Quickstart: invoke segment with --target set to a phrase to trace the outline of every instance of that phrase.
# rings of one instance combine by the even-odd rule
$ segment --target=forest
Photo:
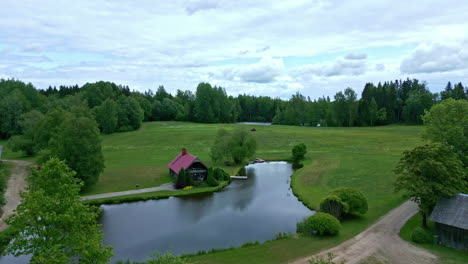
[[[29,154],[34,154],[33,148],[47,143],[50,137],[51,130],[41,130],[41,127],[53,128],[58,126],[66,115],[87,117],[95,122],[100,132],[107,134],[136,130],[146,121],[189,121],[203,123],[266,122],[283,125],[334,126],[373,126],[399,123],[422,124],[421,116],[436,103],[449,98],[460,99],[467,99],[468,88],[459,83],[453,85],[449,82],[441,93],[431,93],[425,83],[416,79],[398,80],[375,84],[367,82],[360,97],[351,87],[336,93],[333,98],[323,96],[314,100],[299,93],[294,94],[288,101],[264,96],[255,96],[243,94],[236,97],[228,96],[224,88],[204,83],[197,84],[196,92],[179,90],[173,95],[167,92],[164,86],[159,86],[155,93],[151,90],[141,92],[110,82],[100,81],[83,85],[51,87],[44,90],[36,89],[32,84],[13,79],[0,81],[0,138],[6,139],[14,136],[23,135],[15,141],[24,145],[30,145],[30,149],[22,147]]]

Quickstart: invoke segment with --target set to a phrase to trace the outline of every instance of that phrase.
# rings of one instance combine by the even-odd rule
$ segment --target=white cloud
[[[347,86],[357,89],[368,81],[381,81],[412,77],[420,77],[434,83],[447,82],[452,75],[467,84],[466,49],[461,45],[455,44],[468,37],[468,5],[457,0],[423,0],[405,1],[401,0],[363,1],[309,0],[273,1],[184,0],[162,1],[140,0],[130,1],[118,0],[110,1],[24,0],[20,1],[4,0],[0,12],[0,51],[9,50],[9,55],[0,54],[0,73],[2,77],[14,77],[44,88],[50,85],[82,83],[99,80],[107,80],[129,85],[133,88],[144,90],[163,84],[171,91],[178,89],[195,89],[197,82],[212,81],[223,85],[229,92],[246,91],[256,94],[275,96],[281,93],[297,90],[312,96],[332,93]],[[420,43],[439,43],[442,39],[451,45],[438,46]],[[405,54],[418,45],[419,47],[402,60]],[[51,56],[51,53],[62,53],[64,57]],[[292,58],[299,59],[300,63],[289,63]],[[390,6],[398,12],[388,12]]]
[[[424,43],[419,45],[406,57],[402,60],[400,68],[402,73],[425,73],[444,72],[468,68],[468,41],[455,43],[442,43],[438,42],[430,43]]]
[[[345,59],[352,60],[363,60],[367,58],[367,54],[365,53],[350,53],[345,56]]]

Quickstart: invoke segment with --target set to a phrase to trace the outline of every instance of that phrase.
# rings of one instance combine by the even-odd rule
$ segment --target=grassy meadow
[[[147,122],[137,131],[103,136],[103,149],[106,167],[98,183],[85,194],[94,194],[134,189],[137,183],[142,188],[156,186],[172,180],[168,174],[167,164],[178,154],[183,147],[209,165],[214,165],[209,158],[209,151],[218,128],[233,129],[239,125],[248,128],[255,127],[257,131],[253,132],[257,140],[258,148],[255,157],[270,160],[283,160],[291,158],[291,149],[295,144],[304,142],[308,149],[304,166],[293,175],[291,184],[296,195],[310,208],[317,208],[320,199],[332,189],[345,186],[358,188],[368,197],[369,211],[364,217],[345,220],[339,235],[331,238],[293,236],[257,245],[190,257],[199,263],[285,263],[299,257],[306,256],[335,245],[358,234],[384,214],[404,201],[403,195],[393,192],[393,183],[396,177],[392,171],[400,158],[401,153],[423,143],[421,136],[423,126],[396,126],[343,128],[333,127],[310,127],[221,124],[200,124],[180,122]],[[222,167],[230,173],[235,173],[240,167]],[[6,151],[4,155],[9,158],[16,158],[18,154]]]

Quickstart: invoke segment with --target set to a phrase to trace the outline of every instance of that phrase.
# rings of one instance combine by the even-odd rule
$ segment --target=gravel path
[[[20,193],[25,190],[27,184],[25,180],[30,171],[29,167],[33,164],[31,162],[18,160],[4,160],[5,162],[14,163],[15,165],[11,171],[11,175],[8,181],[7,189],[5,193],[6,204],[3,206],[2,211],[3,213],[0,219],[0,232],[4,231],[7,227],[7,224],[3,221],[10,216],[21,202],[21,198]]]
[[[166,190],[175,190],[174,186],[173,188],[173,183],[166,183],[156,187],[140,189],[126,191],[107,193],[94,195],[84,196],[81,198],[84,200],[91,200],[95,199],[108,198],[127,195],[138,194],[152,192]]]
[[[417,213],[418,209],[417,205],[411,201],[407,201],[401,205],[380,218],[380,220],[358,235],[347,241],[333,248],[327,250],[318,254],[325,257],[329,251],[335,255],[334,262],[339,263],[344,260],[346,264],[358,264],[367,259],[371,258],[381,263],[410,264],[429,264],[438,263],[437,257],[425,250],[414,246],[403,240],[399,237],[399,232],[403,225],[413,216]],[[308,264],[308,260],[315,256],[309,256],[309,257],[297,260],[292,264]]]

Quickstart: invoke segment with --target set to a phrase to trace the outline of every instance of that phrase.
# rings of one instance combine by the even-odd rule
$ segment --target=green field
[[[411,233],[416,227],[421,226],[421,215],[417,214],[406,223],[403,227],[400,232],[400,236],[405,240],[411,243],[416,246],[422,247],[436,255],[441,259],[441,263],[448,264],[464,264],[468,263],[468,252],[460,251],[436,245],[426,244],[418,244],[411,241]],[[435,231],[435,223],[430,221],[429,220],[428,225],[430,230],[434,233]]]
[[[294,191],[305,204],[312,208],[316,208],[320,199],[331,189],[343,186],[355,187],[363,191],[369,201],[369,212],[365,217],[348,220],[343,223],[343,228],[338,236],[331,238],[306,237],[296,236],[252,246],[192,257],[190,257],[200,263],[285,263],[293,259],[311,254],[325,248],[331,247],[359,233],[381,216],[405,200],[401,195],[393,192],[393,183],[396,177],[392,171],[400,157],[401,153],[423,143],[421,136],[423,126],[395,126],[352,128],[344,128],[277,126],[265,126],[257,125],[254,134],[257,140],[258,146],[256,157],[269,160],[282,160],[290,158],[292,145],[304,142],[308,149],[304,168],[297,171],[293,176],[292,185]],[[93,194],[133,189],[137,183],[142,188],[156,186],[171,180],[167,171],[167,165],[180,151],[184,146],[191,153],[197,156],[209,165],[213,165],[209,157],[209,149],[219,128],[232,129],[237,126],[253,127],[250,125],[224,124],[201,124],[177,122],[155,122],[146,124],[138,131],[103,136],[103,150],[106,162],[106,168],[98,183],[85,194]],[[19,155],[6,151],[4,155],[11,159]],[[239,167],[224,167],[231,173],[235,173]]]

